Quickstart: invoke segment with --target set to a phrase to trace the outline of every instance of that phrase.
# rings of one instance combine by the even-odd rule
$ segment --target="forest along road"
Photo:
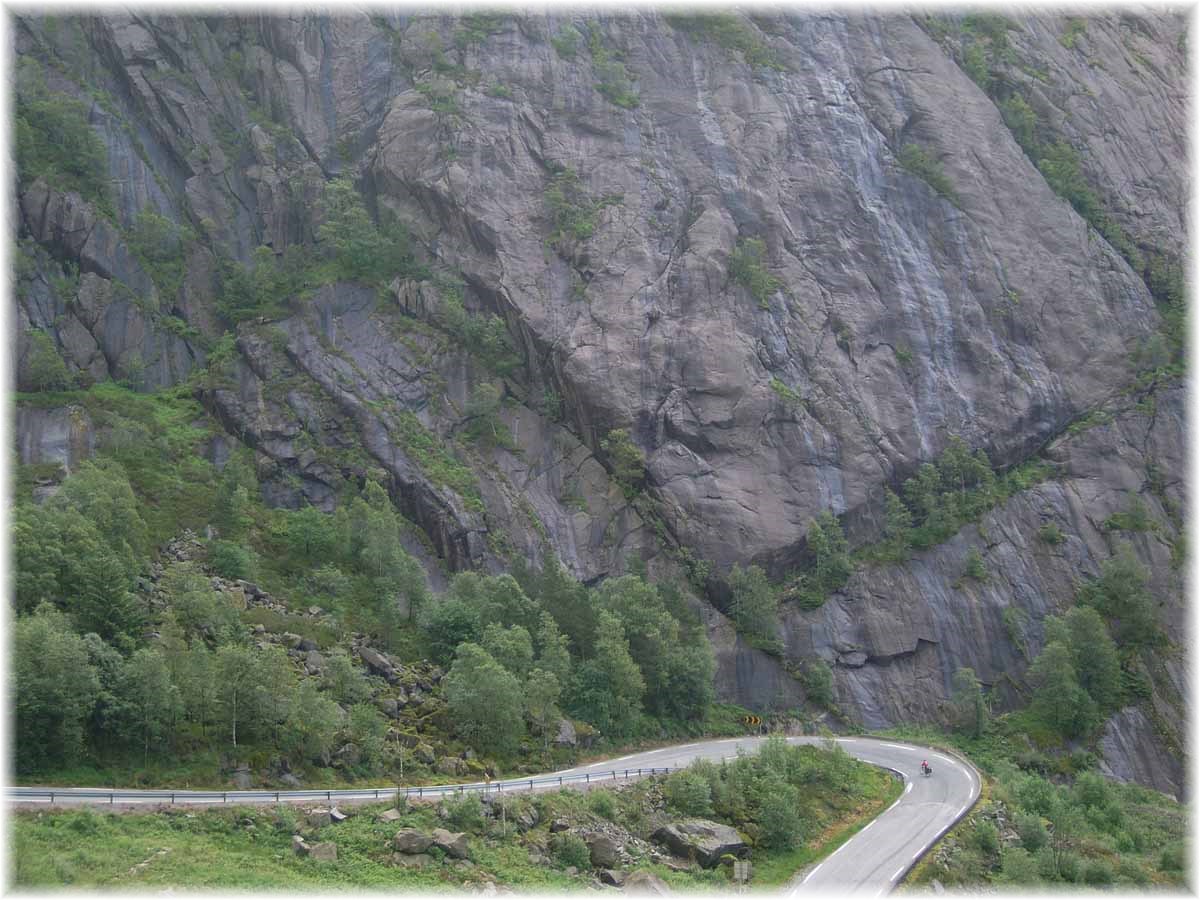
[[[973,806],[980,793],[980,776],[968,763],[931,749],[876,738],[846,737],[835,740],[851,757],[895,771],[904,777],[905,788],[895,803],[791,885],[788,895],[834,891],[878,896],[891,890],[918,859]],[[497,781],[486,784],[432,786],[410,789],[411,795],[429,798],[458,792],[544,789],[586,783],[602,784],[658,770],[679,768],[699,759],[717,761],[755,752],[766,738],[749,737],[706,741],[651,750],[543,775]],[[4,792],[8,803],[109,804],[149,803],[154,804],[259,804],[285,800],[336,801],[391,799],[395,791],[387,789],[268,791],[188,791],[81,788],[10,787]],[[820,744],[828,739],[816,737],[788,737],[792,744]],[[934,774],[926,778],[920,771],[921,760],[928,760]]]

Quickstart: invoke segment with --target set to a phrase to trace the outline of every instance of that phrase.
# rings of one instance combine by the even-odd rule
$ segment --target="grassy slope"
[[[474,868],[460,869],[441,864],[422,870],[396,868],[387,862],[386,842],[401,826],[429,830],[441,824],[432,806],[412,806],[401,821],[381,824],[374,818],[387,804],[359,807],[346,822],[303,834],[311,839],[337,842],[338,862],[322,864],[293,855],[290,836],[298,830],[298,811],[290,808],[182,809],[123,814],[83,810],[21,811],[12,816],[12,871],[17,887],[86,886],[222,888],[320,888],[400,887],[424,892],[457,888],[486,879],[526,890],[565,890],[590,884],[590,872],[570,877],[562,867],[531,864],[528,846],[493,822],[471,839]],[[803,847],[784,852],[755,852],[753,885],[773,888],[787,882],[799,869],[832,851],[894,799],[899,785],[889,774],[862,764],[851,792],[816,797],[812,836]],[[573,790],[544,795],[542,823],[525,838],[544,844],[549,818],[562,815],[581,827],[602,821],[592,797]],[[634,866],[654,872],[678,890],[729,890],[727,870],[677,872],[647,861]],[[616,795],[614,820],[636,832],[646,829],[641,810],[649,780]]]

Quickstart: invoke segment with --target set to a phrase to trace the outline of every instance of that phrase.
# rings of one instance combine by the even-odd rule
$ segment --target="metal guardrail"
[[[8,802],[43,800],[53,803],[58,801],[137,802],[156,800],[170,804],[211,803],[282,802],[288,800],[323,800],[327,801],[355,799],[398,800],[400,796],[419,799],[473,793],[501,793],[505,791],[535,790],[539,787],[565,786],[569,784],[613,781],[670,773],[679,767],[654,767],[593,772],[570,775],[555,775],[490,782],[406,787],[327,790],[253,791],[130,790],[87,788],[60,788],[6,787],[5,798]]]

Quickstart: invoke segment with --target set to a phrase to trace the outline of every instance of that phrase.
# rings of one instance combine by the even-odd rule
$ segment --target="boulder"
[[[569,719],[563,718],[559,722],[557,735],[554,740],[555,746],[564,747],[576,747],[578,743],[578,739],[576,730],[573,724]]]
[[[598,868],[609,868],[619,864],[622,847],[621,843],[609,835],[602,832],[593,832],[586,835],[584,839],[589,849],[592,865]]]
[[[622,886],[623,890],[628,893],[635,893],[643,895],[662,896],[670,895],[671,891],[667,884],[655,874],[647,871],[637,871],[627,876]]]
[[[319,828],[327,826],[331,824],[331,810],[322,808],[312,810],[307,813],[306,820],[311,828]]]
[[[278,781],[286,786],[290,788],[297,789],[302,788],[302,783],[298,777],[291,773],[284,773],[278,776]]]
[[[300,636],[286,631],[281,637],[281,641],[288,649],[298,649],[302,639]]]
[[[336,843],[330,842],[321,842],[310,846],[308,855],[315,860],[323,862],[337,862],[337,847]]]
[[[292,847],[295,854],[299,856],[307,856],[310,850],[309,846],[305,841],[301,835],[293,835],[292,840]]]
[[[391,718],[397,718],[399,709],[396,699],[386,698],[377,701],[377,706],[383,714]]]
[[[859,651],[851,651],[853,652],[844,653],[839,656],[837,661],[840,665],[851,668],[860,668],[864,666],[868,660],[868,656],[865,652]]]
[[[609,886],[618,887],[622,886],[625,880],[625,874],[619,871],[607,868],[604,868],[599,871],[599,878],[601,883]]]
[[[344,765],[353,766],[358,765],[361,759],[361,751],[357,744],[351,742],[342,746],[335,755],[337,762]]]
[[[330,816],[332,824],[337,824],[342,822],[349,818],[348,814],[341,811],[336,808],[332,808],[330,811]]]
[[[432,840],[433,844],[446,852],[449,856],[459,859],[464,859],[468,857],[469,849],[468,839],[465,833],[452,833],[444,829],[439,828],[434,830],[432,834]]]
[[[318,651],[319,648],[317,643],[310,638],[305,637],[299,642],[298,649],[311,653]]]
[[[406,828],[397,832],[392,839],[392,845],[397,852],[405,854],[419,854],[427,850],[433,843],[433,838],[416,829]]]
[[[233,781],[237,789],[242,790],[249,790],[252,786],[252,774],[248,766],[241,766],[233,773]]]
[[[570,826],[566,820],[560,818],[552,821],[549,827],[549,831],[552,833],[561,833],[569,830]]]
[[[398,810],[393,808],[384,811],[377,816],[377,821],[384,822],[393,822],[399,820],[404,815]]]
[[[392,864],[408,868],[423,868],[434,863],[433,857],[425,853],[412,854],[394,853],[391,857]]]
[[[426,765],[431,765],[436,761],[436,757],[432,747],[424,743],[418,743],[414,749],[414,757],[420,762]]]
[[[453,757],[442,757],[437,762],[436,769],[441,774],[455,776],[460,774],[465,767],[464,762],[460,759]]]
[[[363,662],[372,673],[384,678],[393,684],[398,677],[390,661],[382,654],[372,648],[364,646],[359,648],[359,655]]]
[[[713,868],[725,854],[742,855],[747,852],[748,846],[743,838],[734,828],[720,823],[699,819],[689,819],[663,826],[653,833],[652,839],[668,847],[676,855],[686,858],[693,856],[704,868]]]

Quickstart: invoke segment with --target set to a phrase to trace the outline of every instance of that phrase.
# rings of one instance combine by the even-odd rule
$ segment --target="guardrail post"
[[[173,792],[171,795],[171,804],[173,805],[175,802],[175,795]]]
[[[327,791],[327,802],[331,802],[331,791]]]
[[[564,785],[563,784],[563,780],[562,776],[559,776],[558,781],[560,786]]]
[[[276,798],[276,802],[279,803],[280,801],[280,792],[277,791],[275,794]]]
[[[115,804],[115,795],[114,793],[110,793],[110,804]]]
[[[223,792],[222,797],[222,802],[225,803],[227,802],[227,792]]]
[[[586,783],[590,783],[590,773],[585,773],[585,781]]]
[[[53,804],[55,799],[55,792],[51,791],[50,794],[50,800],[51,804]],[[531,781],[531,785],[532,787],[532,783]]]
[[[418,787],[418,795],[420,799],[423,795],[423,787]]]

